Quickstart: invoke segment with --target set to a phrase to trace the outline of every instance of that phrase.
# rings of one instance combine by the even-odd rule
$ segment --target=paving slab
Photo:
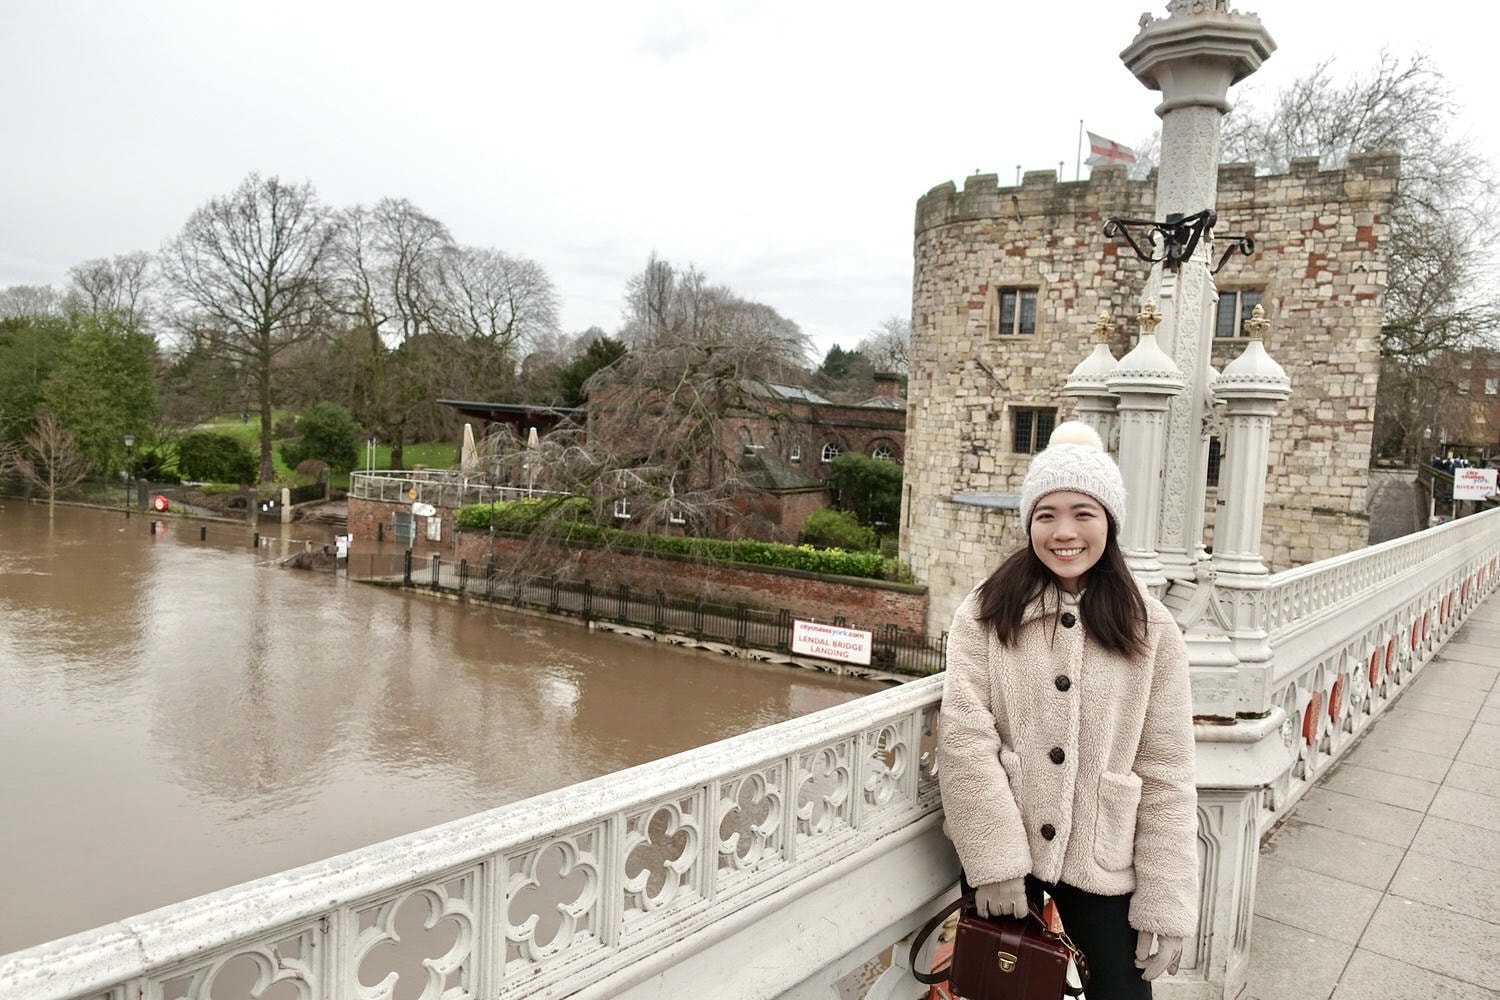
[[[1414,900],[1479,919],[1497,925],[1495,933],[1500,937],[1500,873],[1412,851],[1407,853],[1388,890],[1389,895]]]
[[[1294,808],[1295,814],[1302,821],[1402,848],[1409,846],[1422,822],[1423,813],[1318,787],[1314,787],[1307,792]]]
[[[1477,722],[1472,725],[1462,746],[1456,755],[1457,759],[1490,767],[1500,768],[1500,727]]]
[[[1359,943],[1361,948],[1464,982],[1471,983],[1492,991],[1500,990],[1500,937],[1493,923],[1406,898],[1385,896]]]
[[[1355,949],[1332,995],[1332,1000],[1495,1000],[1496,993],[1483,987],[1458,980],[1363,949]]]
[[[1404,709],[1416,709],[1462,721],[1473,721],[1482,709],[1486,693],[1477,689],[1456,687],[1443,678],[1431,678],[1431,684],[1426,676],[1419,676],[1396,703]]]
[[[1444,646],[1442,654],[1420,670],[1419,678],[1425,676],[1449,681],[1458,686],[1478,689],[1488,692],[1494,688],[1500,669],[1494,666],[1497,654],[1495,648],[1463,643],[1457,639]]]
[[[1257,915],[1253,923],[1250,950],[1249,972],[1244,995],[1271,1000],[1328,1000],[1353,950],[1351,944]]]
[[[1485,766],[1463,761],[1454,761],[1450,770],[1444,781],[1446,787],[1492,796],[1500,797],[1500,769]]]
[[[1403,747],[1385,745],[1364,738],[1344,757],[1348,762],[1372,769],[1440,783],[1448,773],[1454,762],[1448,757],[1420,752]]]
[[[1370,726],[1368,738],[1386,745],[1404,746],[1422,752],[1455,758],[1467,735],[1468,726],[1454,726],[1452,721],[1444,716],[1417,709],[1402,709],[1399,701]]]
[[[1301,821],[1296,809],[1271,835],[1261,850],[1261,858],[1328,875],[1374,889],[1385,891],[1403,860],[1402,848]]]
[[[1382,898],[1381,891],[1318,872],[1263,858],[1260,861],[1255,904],[1255,918],[1265,917],[1289,926],[1344,942],[1352,947],[1359,939]]]
[[[1429,815],[1423,821],[1408,850],[1500,873],[1500,833],[1460,821]]]
[[[1500,834],[1500,798],[1455,787],[1444,786],[1434,797],[1428,811],[1431,816],[1447,819],[1495,832]]]
[[[1500,704],[1491,705],[1488,700],[1482,704],[1478,711],[1475,721],[1488,725],[1500,726]]]
[[[1437,782],[1395,774],[1340,761],[1320,780],[1320,786],[1335,791],[1420,812],[1426,810],[1440,787]]]

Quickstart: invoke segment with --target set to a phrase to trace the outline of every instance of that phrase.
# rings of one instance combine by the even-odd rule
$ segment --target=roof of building
[[[833,405],[831,401],[810,389],[767,382],[765,384],[772,393],[782,398],[794,400],[800,400],[816,404]]]
[[[906,410],[907,405],[906,401],[903,397],[882,396],[873,396],[855,405],[862,407],[867,407]]]
[[[739,471],[750,487],[767,492],[793,492],[825,488],[822,483],[798,469],[792,467],[763,451],[757,451],[753,454],[742,456],[739,461]]]

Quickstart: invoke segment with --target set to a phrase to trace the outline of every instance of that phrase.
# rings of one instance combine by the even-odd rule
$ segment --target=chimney
[[[878,372],[873,375],[874,382],[873,391],[875,396],[894,399],[901,398],[902,376],[895,372]]]

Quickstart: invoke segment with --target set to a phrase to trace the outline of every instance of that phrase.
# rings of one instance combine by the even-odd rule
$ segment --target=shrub
[[[859,552],[876,550],[878,545],[876,531],[861,524],[853,512],[829,509],[814,511],[804,520],[800,536],[801,541],[811,545]]]
[[[259,464],[252,452],[231,435],[209,431],[195,431],[183,435],[177,442],[177,468],[183,478],[196,481],[245,484],[254,482],[259,476]]]
[[[280,444],[280,452],[284,463],[289,467],[295,467],[309,459],[325,461],[334,471],[349,472],[359,461],[358,439],[359,433],[358,427],[349,411],[337,404],[324,402],[315,405],[298,419],[296,425],[297,438]]]
[[[902,466],[893,462],[851,453],[837,457],[830,465],[828,482],[838,499],[839,506],[856,514],[860,522],[892,532],[899,521],[903,476]]]
[[[593,524],[591,502],[584,497],[508,501],[494,505],[495,529],[526,534],[545,524],[557,541],[604,544],[631,551],[679,555],[705,560],[742,563],[792,569],[824,574],[912,583],[912,572],[900,562],[870,551],[848,551],[838,548],[819,548],[807,543],[797,546],[749,540],[728,540],[635,533]],[[483,530],[490,525],[491,506],[485,503],[463,506],[456,515],[457,527]]]

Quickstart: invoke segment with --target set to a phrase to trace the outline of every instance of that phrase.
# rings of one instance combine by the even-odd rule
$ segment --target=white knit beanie
[[[1126,508],[1126,492],[1120,468],[1105,450],[1102,440],[1093,428],[1079,421],[1068,421],[1057,426],[1050,437],[1047,448],[1034,456],[1022,486],[1020,504],[1023,528],[1029,536],[1032,511],[1044,495],[1060,491],[1073,491],[1090,496],[1101,504],[1113,520],[1117,529],[1123,525]]]

